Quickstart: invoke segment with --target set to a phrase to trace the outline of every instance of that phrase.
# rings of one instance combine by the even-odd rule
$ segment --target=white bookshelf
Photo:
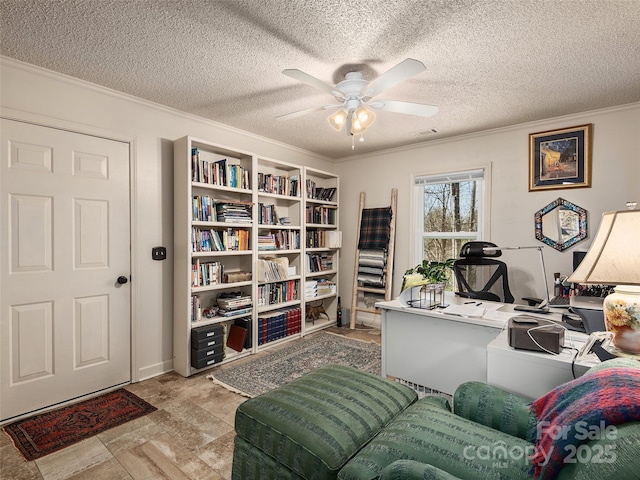
[[[224,323],[227,332],[236,319],[251,318],[253,314],[253,306],[249,313],[225,316],[210,313],[209,307],[215,307],[219,295],[228,292],[242,292],[253,299],[253,278],[224,283],[224,277],[216,283],[194,286],[194,265],[215,262],[223,266],[223,274],[252,273],[254,264],[253,236],[254,230],[253,207],[249,223],[194,218],[194,197],[206,197],[217,202],[242,202],[251,204],[253,200],[253,191],[250,184],[246,185],[236,182],[230,187],[230,177],[222,185],[194,180],[192,150],[198,149],[201,159],[213,163],[225,159],[228,171],[231,165],[238,165],[251,176],[253,165],[253,156],[249,153],[223,147],[191,137],[184,137],[174,142],[174,363],[174,370],[184,376],[189,376],[201,370],[191,365],[191,332],[193,328]],[[198,232],[217,232],[221,239],[230,232],[245,232],[247,245],[234,246],[230,235],[222,251],[205,251],[193,251],[193,231]],[[251,354],[248,348],[240,352],[225,347],[223,360],[212,365],[223,363]],[[194,300],[200,301],[199,313],[194,311]],[[210,244],[214,243],[209,235]]]
[[[339,245],[326,243],[329,236],[334,243],[338,237],[338,177],[330,173],[260,156],[188,136],[174,141],[174,370],[185,376],[256,353],[262,349],[335,325],[337,306]],[[224,357],[204,367],[196,368],[191,361],[191,338],[192,328],[225,325],[226,336],[237,319],[250,320],[251,347],[239,351],[224,347]],[[193,176],[202,170],[192,158],[193,148],[198,150],[200,160],[215,164],[225,159],[227,168],[234,164],[235,180],[231,185],[229,171],[226,181]],[[240,292],[251,299],[251,308],[238,315],[224,316],[215,311],[218,297],[230,292]],[[305,308],[306,304],[315,305],[322,304],[329,317],[305,322]],[[307,281],[333,285],[334,290],[320,292],[312,298],[306,297],[305,285]],[[208,205],[231,204],[226,219],[206,214]],[[335,189],[330,198],[318,198],[307,192],[307,184],[316,186],[316,193],[326,189]],[[236,221],[235,206],[240,210],[250,210],[250,221]],[[283,265],[275,270],[278,275],[267,278],[263,269]],[[239,276],[244,273],[250,277],[226,281],[224,275]],[[318,214],[310,221],[306,218],[307,209]],[[310,258],[317,260],[318,268],[308,268]],[[308,235],[318,239],[310,247],[307,243]],[[200,209],[194,217],[194,197]],[[194,274],[194,265],[205,272],[199,275]],[[199,302],[200,310],[193,306]]]
[[[319,330],[335,324],[337,316],[337,312],[339,285],[339,257],[340,237],[338,207],[339,179],[336,175],[309,167],[305,167],[304,172],[305,183],[304,198],[304,257],[305,267],[303,272],[305,286],[310,282],[321,282],[325,280],[333,285],[333,292],[324,292],[319,285],[316,296],[304,296],[305,305],[317,306],[321,305],[328,315],[328,319],[323,316],[313,321],[306,321],[303,329],[305,334]]]

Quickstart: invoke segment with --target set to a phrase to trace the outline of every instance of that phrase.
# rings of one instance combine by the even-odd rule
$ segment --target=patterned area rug
[[[206,377],[230,390],[248,397],[253,397],[272,390],[322,366],[331,363],[352,366],[371,373],[380,374],[381,362],[381,347],[376,343],[351,339],[343,336],[324,332],[321,332],[307,337],[272,353],[265,352],[265,355],[237,366],[222,370]]]
[[[158,409],[125,389],[121,389],[72,405],[54,410],[12,423],[2,428],[10,436],[15,446],[27,461],[31,461],[71,445],[109,429],[145,415]]]

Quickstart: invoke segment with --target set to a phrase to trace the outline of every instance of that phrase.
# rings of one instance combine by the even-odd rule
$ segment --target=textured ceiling
[[[444,0],[440,1],[382,0],[248,0],[226,1],[194,0],[0,0],[1,54],[334,158],[558,116],[640,101],[640,0]],[[406,58],[418,59],[426,65],[426,71],[386,91],[383,98],[438,105],[439,113],[428,118],[381,111],[365,135],[365,141],[351,150],[351,137],[330,128],[325,111],[283,121],[275,121],[279,115],[336,102],[331,96],[281,74],[284,69],[296,68],[331,84],[338,83],[353,66],[371,80]],[[417,134],[433,129],[439,132],[425,137]]]

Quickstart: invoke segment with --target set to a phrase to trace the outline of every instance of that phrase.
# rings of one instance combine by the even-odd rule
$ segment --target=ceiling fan
[[[285,120],[324,110],[339,109],[327,118],[332,127],[338,131],[350,120],[351,126],[349,133],[353,135],[362,134],[374,121],[375,115],[370,109],[427,117],[435,114],[438,110],[437,106],[402,101],[374,99],[377,95],[403,81],[425,70],[424,64],[418,60],[407,58],[370,82],[364,79],[362,73],[357,71],[347,73],[344,80],[334,86],[297,69],[285,69],[283,74],[334,96],[338,104],[333,104],[302,110],[279,116],[277,120]]]

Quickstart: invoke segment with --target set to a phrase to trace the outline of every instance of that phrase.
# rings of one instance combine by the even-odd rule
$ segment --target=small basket
[[[429,283],[418,287],[411,288],[407,300],[406,299],[408,306],[415,308],[428,309],[433,309],[441,305],[444,305],[444,297],[445,283]]]

